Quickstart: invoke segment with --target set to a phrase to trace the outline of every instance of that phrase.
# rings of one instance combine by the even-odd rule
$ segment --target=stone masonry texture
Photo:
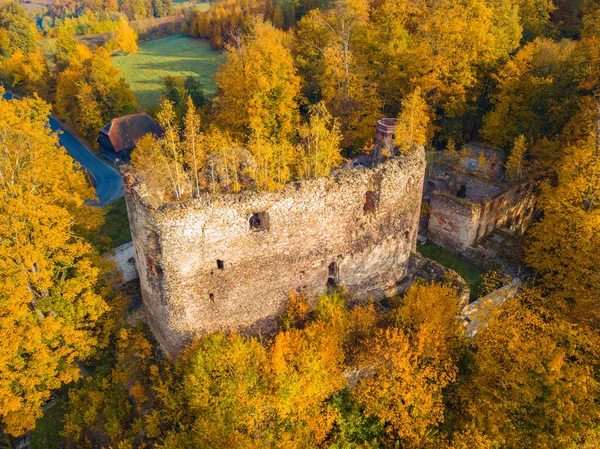
[[[131,171],[125,170],[124,176],[127,206],[140,277],[142,295],[148,322],[159,343],[168,354],[178,353],[193,337],[222,330],[254,334],[270,334],[277,330],[277,316],[284,311],[291,290],[306,290],[314,298],[326,292],[328,285],[343,285],[356,301],[396,294],[406,274],[410,255],[415,250],[425,168],[424,148],[417,147],[407,153],[380,163],[372,168],[357,168],[337,171],[329,176],[289,184],[278,192],[245,192],[238,194],[210,195],[155,207],[146,199],[144,186],[138,183]]]

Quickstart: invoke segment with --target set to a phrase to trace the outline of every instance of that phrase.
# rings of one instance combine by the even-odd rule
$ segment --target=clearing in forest
[[[207,40],[190,38],[182,35],[174,35],[140,44],[137,52],[133,54],[119,54],[113,57],[113,64],[119,68],[135,94],[139,104],[143,109],[158,105],[162,90],[163,79],[167,76],[184,76],[195,75],[199,77],[205,88],[205,93],[210,97],[216,90],[216,85],[212,77],[223,60],[222,54],[211,49]]]

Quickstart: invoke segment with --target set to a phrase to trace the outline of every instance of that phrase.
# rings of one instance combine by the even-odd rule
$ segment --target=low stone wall
[[[457,272],[442,265],[415,252],[410,257],[406,275],[399,287],[401,291],[408,289],[416,280],[421,279],[429,283],[446,283],[451,285],[455,288],[460,301],[461,307],[468,304],[470,296],[470,289],[468,285],[464,280]]]
[[[167,353],[178,352],[193,336],[220,330],[233,330],[248,333],[276,331],[276,317],[285,309],[290,290],[306,290],[314,297],[326,292],[328,286],[342,284],[357,301],[397,294],[399,284],[406,275],[411,252],[415,250],[425,166],[424,148],[416,148],[407,153],[370,168],[344,170],[329,176],[290,184],[278,192],[246,192],[235,195],[206,195],[199,199],[153,207],[146,199],[143,185],[138,184],[130,171],[124,174],[127,207],[138,264],[142,294],[149,325]]]
[[[471,338],[485,325],[490,314],[493,310],[501,305],[506,301],[515,297],[519,291],[521,284],[520,279],[513,279],[510,283],[479,299],[465,306],[461,314],[464,322],[466,335]]]
[[[116,262],[117,268],[121,274],[123,283],[127,283],[139,278],[139,276],[136,264],[135,254],[135,250],[133,242],[128,242],[118,247],[114,250],[104,256],[108,259]]]

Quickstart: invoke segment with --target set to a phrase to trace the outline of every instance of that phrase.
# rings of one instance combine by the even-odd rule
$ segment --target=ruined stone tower
[[[206,195],[201,198],[153,207],[145,196],[144,190],[131,173],[124,173],[127,205],[140,276],[142,295],[148,321],[154,334],[167,353],[176,353],[195,335],[220,330],[236,330],[249,333],[270,332],[276,329],[276,317],[285,309],[290,290],[305,290],[316,296],[326,292],[328,286],[343,284],[356,300],[395,294],[405,274],[411,252],[415,249],[425,168],[424,148],[416,148],[403,155],[390,159],[371,168],[340,170],[329,176],[289,184],[279,192],[245,192],[238,194]]]

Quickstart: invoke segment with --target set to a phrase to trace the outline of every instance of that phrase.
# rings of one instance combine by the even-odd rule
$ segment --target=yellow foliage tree
[[[421,95],[421,91],[418,87],[413,93],[406,97],[402,102],[402,107],[395,133],[395,142],[401,152],[407,151],[415,145],[425,145],[430,137],[430,125],[429,107]]]
[[[233,130],[246,139],[252,136],[269,139],[273,137],[281,141],[292,135],[298,118],[298,107],[296,103],[299,93],[300,82],[288,46],[288,35],[267,23],[255,22],[251,33],[238,39],[235,44],[229,45],[225,53],[226,60],[215,77],[220,90],[215,100],[218,120],[226,127]]]
[[[98,47],[93,53],[84,59],[73,59],[68,68],[59,75],[57,80],[55,109],[57,113],[71,124],[83,135],[91,140],[97,139],[99,130],[113,118],[132,113],[137,109],[137,104],[133,93],[126,84],[117,68],[113,66],[108,52],[102,47]]]
[[[125,17],[121,16],[119,19],[119,23],[116,32],[115,39],[119,48],[127,53],[135,53],[138,48],[137,41],[138,37],[137,33],[129,24]]]
[[[308,121],[300,127],[299,134],[301,141],[299,148],[298,160],[296,164],[299,175],[303,177],[320,176],[328,175],[332,169],[341,165],[342,159],[340,152],[340,148],[342,139],[339,122],[331,116],[323,102],[309,106],[309,114]]]
[[[505,166],[506,170],[506,174],[510,182],[519,182],[523,179],[525,166],[525,157],[527,150],[527,145],[525,136],[521,135],[515,141],[509,157],[507,158]]]
[[[290,179],[292,174],[291,170],[294,156],[294,148],[288,141],[284,140],[279,142],[272,138],[269,139],[257,136],[249,141],[247,148],[251,152],[255,159],[256,165],[254,176],[257,188],[263,190],[278,190]]]
[[[299,25],[297,51],[297,59],[310,90],[315,91],[326,104],[329,111],[339,121],[344,139],[344,145],[360,150],[372,140],[372,128],[381,115],[381,102],[366,65],[355,48],[368,21],[369,3],[363,0],[337,0],[330,11],[316,10],[306,16]]]
[[[600,171],[600,153],[599,144],[600,128],[596,129],[595,116],[591,124],[580,124],[588,133],[581,139],[568,146],[564,151],[564,156],[557,168],[558,174],[558,181],[555,187],[548,185],[544,188],[540,202],[544,215],[542,220],[532,226],[526,260],[537,272],[544,287],[550,291],[558,306],[567,307],[573,320],[596,322],[600,316],[600,279],[597,268],[600,264]]]
[[[399,440],[407,447],[423,447],[430,430],[443,421],[444,405],[442,401],[442,390],[455,380],[457,372],[457,355],[461,338],[461,328],[457,318],[458,299],[452,287],[440,285],[415,285],[408,291],[401,304],[394,313],[396,325],[377,331],[367,345],[368,349],[364,357],[365,367],[373,374],[359,382],[354,394],[357,401],[364,405],[366,414],[375,416],[384,423],[392,440]]]
[[[92,195],[82,171],[75,169],[73,161],[59,145],[57,136],[51,133],[46,121],[50,110],[40,99],[0,101],[0,253],[0,338],[3,343],[0,348],[0,415],[7,433],[16,436],[33,427],[43,412],[41,407],[50,397],[50,391],[79,378],[78,360],[84,360],[93,354],[99,344],[95,328],[108,307],[97,291],[102,273],[91,246],[74,234],[75,219]]]
[[[545,302],[538,292],[528,290],[493,310],[484,327],[480,328],[473,341],[473,361],[456,394],[456,398],[463,404],[463,418],[494,443],[493,447],[515,447],[554,448],[594,446],[598,444],[598,436],[593,429],[597,428],[600,407],[597,401],[600,385],[593,373],[598,361],[597,355],[598,339],[596,334],[569,324],[552,311],[540,306]]]

